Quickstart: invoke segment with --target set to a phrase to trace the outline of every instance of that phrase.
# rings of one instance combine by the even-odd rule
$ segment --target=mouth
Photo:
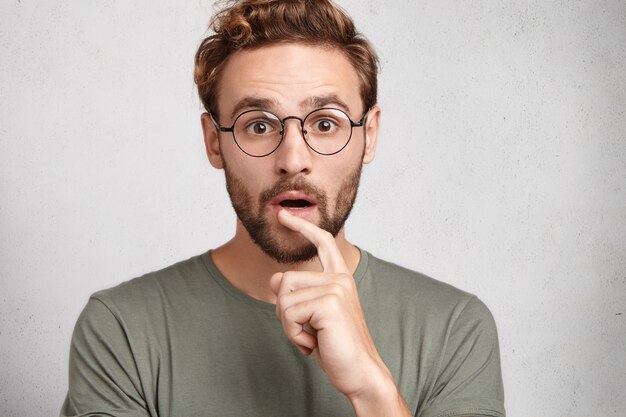
[[[317,201],[309,195],[300,191],[288,191],[280,194],[271,201],[271,205],[275,211],[279,211],[282,209],[286,209],[293,213],[301,213],[303,214],[312,210],[316,207]]]
[[[309,207],[313,204],[312,203],[306,200],[302,199],[288,199],[280,202],[279,205],[282,207],[294,210],[301,210]]]

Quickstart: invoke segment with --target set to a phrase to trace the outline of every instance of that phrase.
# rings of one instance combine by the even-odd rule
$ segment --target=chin
[[[295,247],[285,247],[285,245],[268,245],[266,244],[262,245],[257,243],[266,255],[267,255],[276,261],[281,264],[295,264],[304,263],[312,260],[317,257],[317,249],[314,245],[310,243]]]

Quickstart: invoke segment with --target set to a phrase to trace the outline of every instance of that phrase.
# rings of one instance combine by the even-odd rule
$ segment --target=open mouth
[[[304,209],[309,207],[313,204],[312,203],[306,200],[302,199],[288,199],[280,201],[279,205],[282,207],[291,209],[296,210]]]
[[[274,198],[270,203],[274,208],[274,210],[279,211],[282,209],[286,209],[290,211],[294,214],[300,212],[303,214],[309,212],[316,207],[318,203],[315,197],[299,190],[290,190],[281,193],[274,197]]]

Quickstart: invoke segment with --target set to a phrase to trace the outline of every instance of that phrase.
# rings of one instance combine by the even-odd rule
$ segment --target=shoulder
[[[162,309],[163,305],[190,302],[189,296],[197,293],[202,288],[206,286],[208,274],[204,259],[209,254],[205,253],[174,264],[162,269],[154,271],[124,282],[114,287],[99,291],[91,295],[90,300],[102,303],[116,316],[121,312],[132,313],[150,313],[151,310]]]
[[[389,320],[400,320],[408,327],[420,332],[434,332],[445,338],[451,332],[464,332],[481,327],[484,333],[490,333],[491,338],[496,337],[495,322],[487,306],[476,296],[453,286],[420,273],[380,259],[366,253],[367,258],[367,268],[359,284],[359,290],[363,303],[370,312],[372,317],[385,317]]]
[[[420,381],[423,397],[418,398],[413,388],[404,389],[411,404],[420,404],[420,416],[462,415],[503,415],[503,393],[499,357],[498,337],[495,322],[489,310],[483,302],[474,295],[438,280],[367,254],[368,267],[359,284],[359,291],[363,293],[362,300],[373,336],[387,364],[409,364],[405,367],[397,365],[396,374],[411,375],[412,380]]]
[[[364,275],[362,285],[373,288],[380,296],[397,300],[441,307],[445,306],[463,308],[472,303],[482,304],[474,295],[441,281],[437,280],[426,275],[378,258],[366,252],[367,260],[367,269]]]

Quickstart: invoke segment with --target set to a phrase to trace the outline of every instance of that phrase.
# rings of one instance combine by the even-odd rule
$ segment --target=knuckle
[[[341,298],[338,294],[331,293],[324,296],[323,300],[324,310],[329,313],[334,313],[338,312],[341,308]]]
[[[350,275],[346,274],[337,274],[337,280],[342,284],[350,284],[354,281],[352,277]]]
[[[352,292],[356,290],[356,284],[353,277],[347,274],[337,274],[336,279],[337,283],[345,290]]]
[[[278,295],[277,300],[277,304],[281,310],[285,308],[288,304],[288,300],[290,293],[286,293]]]
[[[282,317],[283,319],[283,325],[284,331],[289,340],[293,340],[297,335],[301,333],[303,327],[295,321],[294,313],[294,309],[290,307],[285,310]]]
[[[287,307],[283,309],[282,314],[283,321],[287,323],[291,323],[295,322],[294,315],[294,310],[293,306],[287,306]]]
[[[338,297],[342,297],[344,295],[345,289],[341,284],[337,283],[333,283],[329,284],[329,294],[332,294]]]

